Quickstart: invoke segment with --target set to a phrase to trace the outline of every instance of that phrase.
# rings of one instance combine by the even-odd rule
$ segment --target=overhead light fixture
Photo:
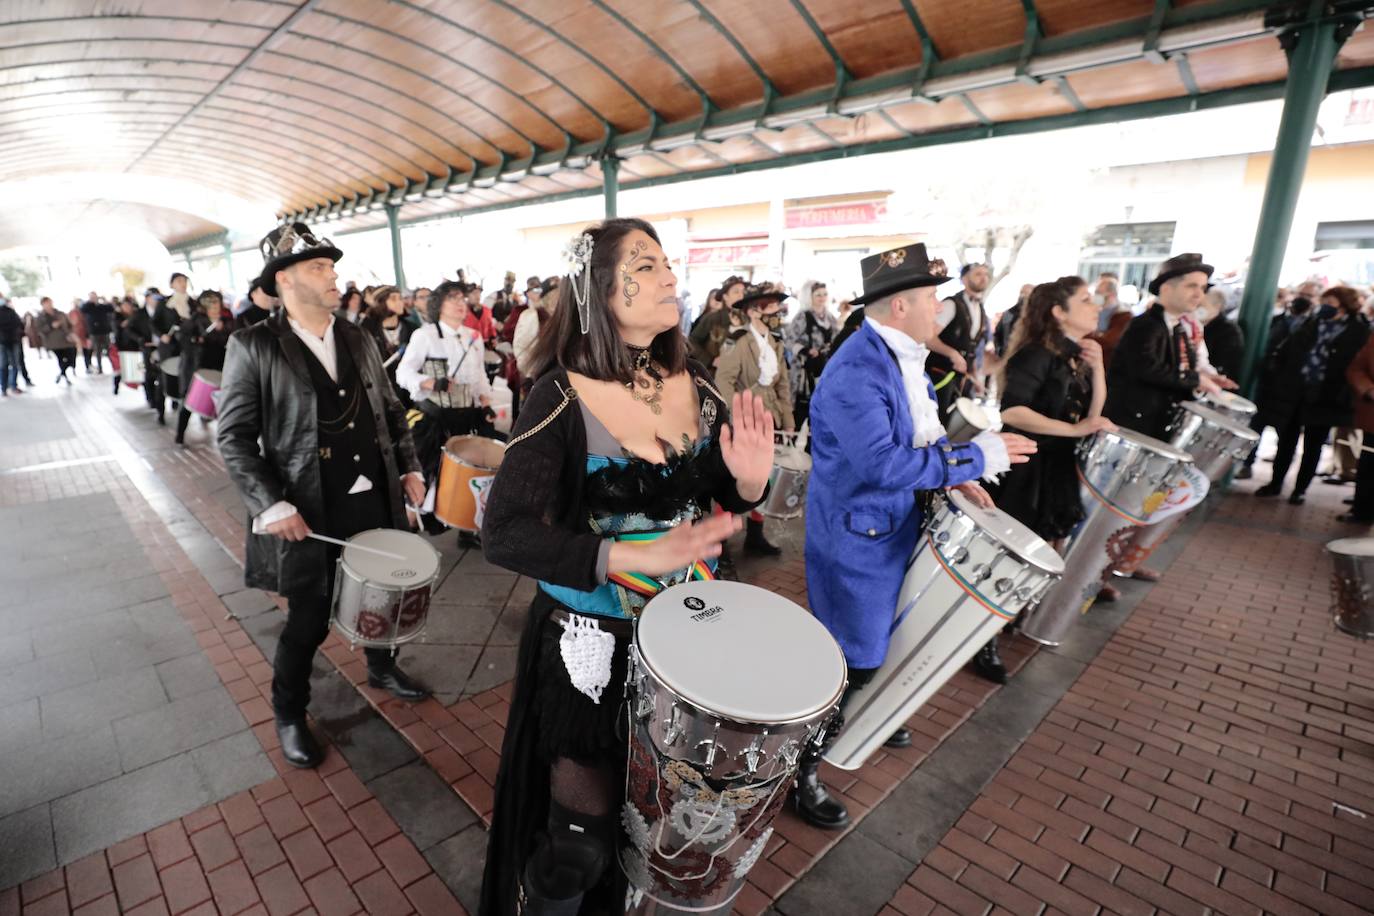
[[[757,128],[756,123],[747,119],[709,127],[701,131],[702,138],[710,141],[717,142],[753,133]]]
[[[696,144],[699,140],[694,133],[685,132],[683,133],[654,139],[650,144],[650,148],[659,152],[667,152]]]
[[[827,104],[820,104],[802,108],[794,109],[769,115],[763,118],[764,126],[776,129],[780,129],[834,116]]]
[[[540,165],[532,165],[529,171],[536,175],[546,176],[557,172],[564,167],[564,163],[556,160]]]
[[[927,81],[922,88],[923,94],[934,97],[944,97],[1004,85],[1015,81],[1017,77],[1015,65],[1009,64],[966,73],[935,78]]]
[[[900,87],[895,89],[842,100],[838,104],[837,109],[840,114],[847,115],[857,115],[873,111],[912,100],[915,95],[910,87]]]

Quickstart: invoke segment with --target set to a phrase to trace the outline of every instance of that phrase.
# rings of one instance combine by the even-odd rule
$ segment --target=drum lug
[[[991,569],[989,565],[985,564],[976,564],[970,572],[969,578],[974,584],[978,584],[991,576]]]
[[[665,731],[663,740],[666,746],[671,746],[677,743],[682,736],[684,731],[679,721],[680,713],[679,708],[675,702],[670,710],[668,718],[664,721]]]
[[[954,565],[960,565],[964,563],[968,560],[970,554],[966,547],[960,547],[954,552],[950,558],[950,562]]]
[[[800,754],[800,746],[796,740],[790,738],[782,744],[778,750],[778,754],[787,768],[790,769],[796,767]]]
[[[644,681],[641,679],[636,686],[636,692],[638,696],[635,712],[636,718],[643,720],[647,719],[653,712],[655,707],[654,698],[646,692]]]
[[[718,742],[718,735],[720,727],[720,723],[716,722],[712,737],[698,742],[695,748],[699,750],[705,745],[710,746],[703,764],[708,768],[713,767],[717,752],[724,749]]]
[[[767,728],[760,735],[756,736],[744,752],[746,767],[746,775],[751,777],[755,775],[762,760],[762,746],[768,735]]]
[[[1011,578],[1002,577],[998,579],[994,584],[994,591],[999,595],[1004,594],[1013,588],[1014,583]]]

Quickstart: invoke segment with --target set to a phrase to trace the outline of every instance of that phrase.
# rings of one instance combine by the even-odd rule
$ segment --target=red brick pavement
[[[337,752],[331,749],[318,771],[297,771],[284,763],[269,710],[271,666],[196,569],[158,515],[118,463],[101,461],[8,476],[0,487],[0,505],[18,505],[103,492],[111,494],[143,548],[149,567],[159,573],[171,597],[280,775],[257,787],[0,893],[0,916],[51,914],[259,914],[461,914],[465,911]],[[68,415],[81,437],[20,448],[0,448],[0,465],[12,468],[53,461],[79,461],[100,455],[100,429],[85,427],[78,411]]]
[[[411,705],[367,686],[363,654],[332,633],[322,651],[453,789],[489,825],[494,785],[512,684],[506,683],[446,707],[434,699]],[[824,764],[822,772],[828,786],[842,795],[852,815],[851,830],[931,753],[1000,688],[962,671],[909,720],[914,745],[905,750],[881,750],[860,769],[849,773]],[[199,447],[184,451],[172,450],[145,455],[163,481],[214,536],[242,562],[246,517],[237,505],[231,510],[210,495],[210,489],[226,479],[223,465],[213,447]],[[737,901],[736,913],[749,916],[763,912],[848,832],[821,831],[807,825],[788,810],[779,815],[774,836]],[[807,606],[803,563],[798,558],[767,566],[750,578],[753,583]],[[1010,645],[1002,656],[1013,674],[1035,653],[1033,644],[1023,641]]]
[[[1367,914],[1374,908],[1374,659],[1367,646],[1331,626],[1325,538],[1368,533],[1332,521],[1348,488],[1314,487],[1303,509],[1249,496],[1250,484],[1227,496],[1171,568],[1058,705],[912,875],[883,914],[1026,912],[1093,913]]]

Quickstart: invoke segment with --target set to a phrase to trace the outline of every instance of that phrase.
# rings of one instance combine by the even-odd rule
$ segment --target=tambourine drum
[[[1139,526],[1148,524],[1153,513],[1163,505],[1171,489],[1177,485],[1181,467],[1194,463],[1190,454],[1168,443],[1123,428],[1101,431],[1081,441],[1078,450],[1078,472],[1085,517],[1071,537],[1065,557],[1065,575],[1037,606],[1023,615],[1019,625],[1022,633],[1035,641],[1050,646],[1058,645],[1082,614],[1090,608],[1100,590],[1103,577],[1123,559]]]
[[[1223,391],[1217,394],[1205,393],[1202,399],[1207,405],[1220,412],[1230,416],[1242,425],[1248,425],[1257,412],[1257,405],[1253,402],[1230,391]]]
[[[775,446],[775,455],[768,496],[759,509],[762,514],[771,518],[788,519],[799,517],[805,509],[807,487],[812,465],[811,457],[801,448],[792,443],[780,442]]]
[[[1325,549],[1332,559],[1333,567],[1331,583],[1334,624],[1340,630],[1364,639],[1374,637],[1374,537],[1337,539],[1327,543]]]
[[[969,442],[983,431],[994,428],[994,420],[988,411],[979,403],[968,397],[959,397],[952,405],[944,423],[948,437],[951,442]]]
[[[332,623],[351,644],[375,648],[394,648],[422,636],[426,625],[432,590],[438,579],[440,556],[424,537],[409,532],[392,529],[372,529],[350,537],[338,560],[333,605]],[[400,556],[396,559],[351,546],[360,545]]]
[[[649,913],[661,904],[669,911],[726,912],[773,835],[771,822],[787,798],[803,747],[823,729],[835,712],[846,685],[846,664],[838,644],[810,612],[764,589],[739,582],[693,581],[666,589],[651,600],[637,622],[628,675],[629,758],[619,860],[631,887],[627,912]]]
[[[185,406],[191,411],[203,417],[212,419],[217,416],[217,395],[221,387],[222,373],[214,370],[200,369],[195,373],[185,399]]]
[[[119,359],[119,369],[122,383],[132,386],[144,384],[146,380],[145,370],[142,353],[138,351],[118,351]]]
[[[463,531],[480,532],[488,492],[503,458],[505,445],[497,440],[473,435],[454,436],[445,443],[433,513],[444,524]]]
[[[159,367],[162,374],[163,393],[165,397],[174,400],[181,400],[182,396],[180,380],[180,357],[169,357],[160,362]]]
[[[852,694],[842,711],[846,724],[825,754],[826,761],[842,769],[855,770],[1011,620],[1040,600],[1064,573],[1064,561],[1044,540],[1002,510],[980,508],[961,492],[947,491],[944,505],[930,517],[908,566],[895,609],[886,659],[868,685]]]

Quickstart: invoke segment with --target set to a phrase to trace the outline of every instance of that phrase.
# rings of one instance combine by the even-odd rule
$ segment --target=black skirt
[[[1075,448],[1078,440],[1062,437],[1038,437],[1039,450],[1028,462],[1013,466],[990,491],[998,508],[1014,517],[1046,541],[1054,541],[1068,536],[1085,517],[1077,471]]]
[[[598,704],[572,686],[559,650],[563,629],[550,615],[561,606],[540,589],[533,601],[520,644],[515,685],[502,750],[478,916],[512,916],[516,915],[521,875],[541,831],[546,830],[550,799],[550,766],[557,757],[571,758],[587,765],[613,768],[617,785],[623,785],[628,752],[625,688],[631,627],[615,627],[616,645],[610,680]],[[619,913],[623,908],[626,885],[618,863],[613,862],[599,886],[588,893],[581,913]],[[609,814],[618,823],[619,804]]]

